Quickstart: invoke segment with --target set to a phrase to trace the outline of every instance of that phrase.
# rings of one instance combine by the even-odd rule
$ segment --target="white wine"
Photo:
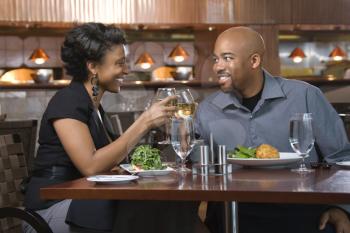
[[[170,100],[166,105],[166,106],[171,107],[172,106],[176,106],[177,104],[177,99],[172,99],[174,100]],[[159,102],[163,100],[164,99],[157,99],[157,102]]]
[[[177,103],[176,113],[181,117],[193,116],[192,115],[194,114],[195,110],[195,103]]]

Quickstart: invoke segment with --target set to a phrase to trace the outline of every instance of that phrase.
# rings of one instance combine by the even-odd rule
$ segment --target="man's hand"
[[[322,214],[320,221],[319,229],[322,230],[324,229],[327,223],[331,224],[335,227],[336,233],[350,233],[350,222],[348,217],[346,213],[342,210],[338,208],[331,208]]]

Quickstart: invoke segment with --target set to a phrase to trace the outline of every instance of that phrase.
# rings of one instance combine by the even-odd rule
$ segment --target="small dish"
[[[340,162],[337,162],[336,165],[344,168],[350,169],[350,161],[344,161]]]
[[[91,176],[86,179],[89,181],[90,181],[103,184],[111,184],[124,183],[132,181],[138,179],[139,177],[135,175],[98,175],[94,176]]]
[[[121,164],[120,167],[125,170],[129,173],[135,175],[137,175],[145,177],[157,176],[162,175],[166,175],[170,173],[171,172],[175,171],[174,169],[168,166],[164,169],[158,170],[135,170],[132,166],[131,164]]]

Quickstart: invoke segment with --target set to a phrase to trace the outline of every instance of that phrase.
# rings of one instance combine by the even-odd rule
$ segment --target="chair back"
[[[23,146],[19,139],[19,135],[0,135],[0,207],[22,207],[24,197],[20,190],[20,185],[23,179],[28,176],[27,168],[25,158],[23,151]],[[21,221],[16,218],[0,218],[0,232],[9,233],[22,232],[21,225]]]
[[[33,167],[33,163],[35,155],[36,142],[37,136],[37,127],[38,121],[36,120],[21,120],[17,121],[8,121],[0,122],[0,135],[15,134],[16,134],[20,135],[20,139],[23,145],[23,152],[25,156],[27,165],[28,173],[29,171],[29,174]]]

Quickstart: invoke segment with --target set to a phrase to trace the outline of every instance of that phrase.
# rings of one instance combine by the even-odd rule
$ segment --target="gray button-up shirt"
[[[252,112],[241,104],[239,97],[233,92],[226,93],[219,91],[211,95],[199,104],[196,114],[196,132],[208,143],[210,135],[212,132],[215,145],[226,145],[229,150],[233,150],[238,144],[246,146],[256,147],[263,143],[272,145],[282,152],[293,152],[289,142],[289,119],[295,113],[312,113],[315,141],[326,160],[330,162],[346,160],[350,160],[350,145],[341,119],[322,93],[318,88],[304,82],[295,80],[290,80],[278,77],[273,77],[264,70],[264,86],[261,98]],[[308,159],[312,161],[317,161],[318,157],[314,148],[312,150]]]

